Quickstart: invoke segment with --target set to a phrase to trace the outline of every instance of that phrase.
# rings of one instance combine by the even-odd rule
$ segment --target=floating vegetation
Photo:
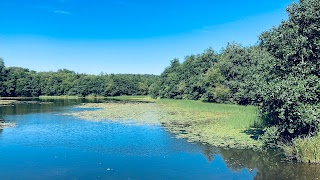
[[[26,101],[10,100],[0,100],[0,106],[10,106],[18,104],[51,104],[54,102],[49,102],[33,101]]]
[[[86,103],[79,106],[82,108],[101,108],[94,111],[84,111],[67,114],[65,115],[72,115],[77,116],[83,119],[97,121],[108,120],[131,124],[133,121],[137,124],[148,124],[161,125],[160,120],[160,115],[159,113],[160,109],[157,104],[153,103],[154,104],[144,103],[127,103],[112,102],[108,103]]]
[[[175,134],[179,138],[184,138],[192,142],[200,142],[222,147],[239,148],[246,148],[257,149],[261,148],[262,144],[259,140],[256,140],[251,137],[252,135],[247,133],[259,119],[256,111],[256,107],[205,103],[197,101],[173,100],[158,100],[153,103],[145,103],[141,102],[139,97],[139,102],[134,101],[98,103],[91,103],[83,104],[79,107],[86,108],[100,108],[94,111],[84,111],[71,113],[66,115],[73,115],[86,120],[101,121],[106,120],[129,124],[143,124],[160,125],[164,127],[170,132]]]
[[[77,99],[82,98],[77,96],[71,96],[63,95],[61,96],[39,96],[39,99]]]
[[[67,95],[53,96],[39,96],[39,99],[104,99],[107,97],[95,95],[90,94],[90,95],[84,97],[82,96],[71,96]]]
[[[17,101],[13,104],[53,104],[53,102],[48,102],[34,101]]]
[[[12,105],[18,101],[16,100],[0,100],[0,106],[5,106]]]
[[[110,97],[106,97],[106,99],[111,100],[121,101],[126,102],[126,101],[135,102],[147,102],[152,103],[150,102],[155,102],[157,101],[149,96],[116,96],[112,97],[112,96]]]

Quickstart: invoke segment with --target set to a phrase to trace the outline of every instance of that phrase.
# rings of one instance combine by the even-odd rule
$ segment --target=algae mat
[[[96,121],[114,121],[130,125],[139,125],[143,124],[160,125],[167,129],[170,132],[175,134],[179,138],[184,138],[191,142],[199,142],[222,147],[259,149],[263,145],[260,141],[252,138],[252,134],[248,134],[249,131],[255,129],[250,127],[252,122],[242,120],[253,115],[245,114],[249,112],[242,111],[238,106],[230,105],[231,106],[220,105],[224,108],[207,108],[196,108],[197,103],[202,103],[200,102],[196,102],[186,101],[186,103],[192,103],[190,107],[182,105],[185,102],[171,103],[177,100],[163,101],[160,100],[154,103],[122,102],[92,103],[82,104],[79,108],[100,108],[95,110],[77,112],[66,114],[76,116],[82,119]],[[240,120],[244,121],[239,123],[234,124],[235,118],[243,116]],[[205,104],[205,106],[212,106],[209,104]],[[233,107],[236,107],[233,112]]]

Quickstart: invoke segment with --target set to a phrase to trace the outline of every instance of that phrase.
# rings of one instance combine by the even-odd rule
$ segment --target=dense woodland
[[[47,96],[58,96],[62,95],[75,96],[80,96],[82,97],[90,95],[95,96],[108,96],[131,95],[148,95],[148,88],[155,80],[158,76],[152,75],[117,74],[105,75],[107,74],[95,75],[79,74],[69,70],[63,69],[56,72],[39,72],[31,71],[27,69],[18,67],[10,67],[6,68],[3,63],[3,60],[0,59],[0,96],[13,97],[19,96],[26,97],[35,97],[44,95]]]
[[[219,52],[209,49],[200,54],[187,56],[182,63],[177,59],[173,59],[170,64],[159,77],[152,75],[92,75],[80,74],[67,70],[60,70],[56,72],[37,72],[15,67],[6,68],[0,60],[0,96],[28,96],[51,95],[76,95],[85,96],[90,94],[107,96],[128,95],[144,95],[149,94],[153,97],[198,100],[221,103],[231,103],[243,105],[259,105],[265,124],[265,132],[262,138],[267,143],[273,144],[284,140],[289,140],[298,137],[314,136],[319,132],[320,110],[319,104],[320,96],[320,0],[301,0],[297,3],[294,3],[287,8],[289,18],[276,27],[264,32],[260,35],[258,44],[246,47],[236,43],[231,43]]]

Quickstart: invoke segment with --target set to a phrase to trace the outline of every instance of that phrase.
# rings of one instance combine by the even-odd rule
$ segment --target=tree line
[[[59,96],[63,95],[74,96],[80,96],[82,97],[90,95],[95,96],[109,96],[132,95],[148,95],[149,86],[156,80],[157,76],[153,75],[125,74],[105,74],[95,75],[81,74],[65,69],[58,70],[57,72],[38,72],[19,67],[5,67],[2,59],[0,59],[0,96],[5,97],[15,97],[19,96],[24,97],[53,96]]]

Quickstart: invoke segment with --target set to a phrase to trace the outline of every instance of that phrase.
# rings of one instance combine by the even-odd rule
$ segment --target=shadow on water
[[[8,106],[4,106],[0,107],[0,115],[20,115],[34,113],[43,113],[48,112],[59,111],[64,107],[78,105],[82,103],[95,103],[102,102],[105,100],[91,99],[49,99],[29,98],[31,99],[27,99],[19,100],[18,104]]]
[[[243,132],[246,134],[251,136],[249,137],[253,139],[256,140],[260,137],[259,136],[263,134],[263,130],[259,128],[257,129],[248,129]]]
[[[245,149],[229,149],[219,148],[201,144],[200,146],[203,154],[210,163],[214,160],[216,156],[220,155],[228,168],[235,172],[245,169],[249,170],[251,172],[255,170],[257,175],[253,178],[256,179],[305,179],[307,180],[312,179],[316,179],[320,178],[320,164],[308,164],[288,162],[283,160],[284,158],[279,151],[256,151]]]

